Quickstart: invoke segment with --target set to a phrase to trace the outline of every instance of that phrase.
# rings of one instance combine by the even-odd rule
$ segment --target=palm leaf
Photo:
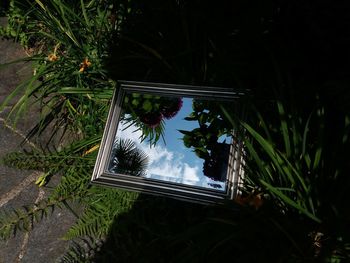
[[[126,139],[119,139],[114,143],[112,151],[112,158],[111,162],[110,171],[116,173],[120,173],[132,175],[137,176],[143,176],[148,165],[148,158],[146,154],[141,150],[137,148],[132,140]]]

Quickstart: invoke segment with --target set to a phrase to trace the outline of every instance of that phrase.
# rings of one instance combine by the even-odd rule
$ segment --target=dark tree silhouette
[[[137,176],[143,176],[147,167],[148,163],[148,158],[146,154],[141,150],[136,147],[134,142],[128,139],[119,139],[113,144],[112,157],[111,162],[109,170],[114,173],[118,173]]]

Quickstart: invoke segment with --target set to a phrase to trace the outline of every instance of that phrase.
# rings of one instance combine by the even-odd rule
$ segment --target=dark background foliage
[[[279,120],[270,101],[277,98],[284,103],[288,111],[306,119],[318,104],[325,108],[324,127],[319,127],[324,133],[323,141],[325,166],[319,189],[322,217],[326,222],[319,228],[330,234],[329,243],[335,242],[337,233],[348,235],[349,214],[347,210],[345,185],[349,185],[349,179],[345,171],[349,171],[348,146],[343,140],[344,131],[347,132],[343,118],[349,113],[349,55],[350,33],[349,4],[344,1],[216,1],[134,1],[125,25],[113,44],[108,68],[113,79],[122,79],[242,88],[251,90],[252,100],[261,113],[268,116],[272,124]],[[240,262],[270,261],[275,262],[298,261],[292,257],[285,257],[290,253],[309,262],[313,255],[312,240],[306,236],[316,226],[310,226],[298,217],[279,220],[303,250],[300,255],[287,237],[267,219],[270,230],[262,221],[259,225],[250,224],[250,229],[240,229],[236,226],[214,223],[208,219],[205,208],[185,209],[189,205],[170,201],[162,201],[173,208],[165,217],[147,221],[147,224],[135,225],[127,220],[144,214],[155,215],[163,214],[158,206],[144,212],[137,205],[128,215],[117,220],[113,233],[118,236],[120,224],[124,226],[127,232],[138,237],[130,241],[131,257],[145,258],[145,262],[166,262],[171,252],[175,262],[198,262],[185,257],[191,255],[199,262],[220,261],[220,257],[229,254]],[[171,240],[178,232],[185,233],[202,226],[201,234],[206,237],[202,240],[199,235],[187,235],[187,239],[175,245],[162,234],[157,238],[156,230],[163,227],[175,226],[168,234]],[[100,259],[105,258],[112,249],[118,247],[120,239],[112,235],[100,254]],[[231,239],[224,241],[227,232],[234,233],[242,230],[247,240]],[[203,244],[203,240],[209,240],[211,250]],[[249,216],[242,215],[241,221],[252,220]],[[220,242],[224,243],[225,251],[220,251]],[[336,168],[339,172],[338,179],[333,176]],[[228,213],[221,218],[232,218],[232,214]],[[221,236],[216,241],[215,235]],[[241,260],[238,255],[244,255]]]
[[[308,102],[310,97],[314,97],[315,93],[321,93],[325,98],[340,102],[349,97],[349,91],[345,88],[348,78],[349,55],[348,45],[350,36],[347,30],[350,22],[348,18],[349,6],[346,1],[276,1],[218,1],[214,3],[210,1],[159,1],[153,0],[146,3],[133,0],[131,11],[121,33],[123,39],[117,41],[112,52],[110,72],[116,78],[159,81],[191,84],[205,84],[249,89],[268,95],[275,91],[283,91],[289,96],[291,91],[302,101]],[[337,107],[346,106],[333,103]]]

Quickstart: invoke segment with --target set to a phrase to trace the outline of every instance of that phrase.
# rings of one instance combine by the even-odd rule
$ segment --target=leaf
[[[278,100],[277,104],[278,110],[280,116],[281,124],[281,130],[283,137],[285,146],[285,150],[288,157],[291,156],[291,148],[289,135],[288,126],[286,119],[286,115],[282,104]]]
[[[139,102],[139,100],[137,99],[133,99],[132,102],[133,107],[134,106],[138,106]]]
[[[184,120],[189,121],[196,121],[197,120],[197,116],[194,116],[192,113],[191,115],[184,118]]]
[[[46,9],[42,2],[39,0],[35,0],[35,2],[37,2],[41,8],[45,11],[46,11]]]
[[[309,127],[311,118],[313,113],[311,113],[308,118],[306,122],[303,134],[302,145],[302,155],[304,156],[306,152],[307,136],[307,135],[309,131]]]
[[[209,156],[208,151],[203,147],[199,147],[194,150],[195,153],[198,157],[203,159]]]
[[[207,121],[208,117],[208,114],[206,113],[201,113],[199,116],[198,120],[200,125],[204,125]]]
[[[316,151],[314,160],[313,169],[314,170],[316,170],[318,168],[321,158],[322,153],[322,149],[320,146]]]
[[[145,100],[143,103],[142,107],[145,112],[151,112],[152,110],[152,104],[149,100]]]
[[[265,186],[266,188],[277,196],[287,204],[293,207],[297,210],[304,214],[310,218],[318,223],[319,223],[323,222],[317,217],[299,204],[294,201],[284,194],[281,191],[274,187],[269,184],[263,180],[260,180],[261,184]]]
[[[269,155],[272,160],[276,160],[276,155],[273,146],[267,141],[257,132],[249,125],[246,123],[242,123],[242,125],[255,139],[263,148],[268,155]]]
[[[308,169],[310,170],[311,168],[311,159],[309,155],[307,154],[308,155],[304,155],[304,160]]]
[[[273,178],[269,170],[264,167],[264,163],[259,156],[255,150],[253,146],[250,141],[246,140],[245,142],[245,146],[246,146],[248,151],[255,161],[255,162],[259,168],[259,170],[264,176],[265,180],[271,179],[269,180],[273,181]]]
[[[192,145],[191,137],[187,135],[186,134],[183,138],[184,146],[188,148],[190,148]]]
[[[89,18],[88,18],[85,6],[84,0],[81,0],[81,7],[83,15],[83,16],[85,20],[86,25],[89,27],[90,30],[91,26]]]
[[[182,130],[178,130],[179,132],[185,135],[192,135],[192,132],[190,131]]]

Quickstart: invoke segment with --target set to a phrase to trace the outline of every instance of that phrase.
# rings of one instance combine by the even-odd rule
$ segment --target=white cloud
[[[198,175],[199,166],[192,167],[185,163],[184,165],[183,180],[185,181],[198,182],[200,179]]]
[[[162,162],[157,165],[151,164],[148,169],[148,172],[151,178],[153,174],[154,175],[157,177],[162,176],[160,177],[169,178],[177,178],[180,180],[182,176],[182,167],[178,163],[170,162]]]
[[[150,164],[159,162],[161,160],[169,162],[173,160],[174,158],[174,153],[169,151],[165,148],[160,146],[150,147],[147,145],[142,145],[141,143],[141,146],[142,150],[146,152],[149,157],[150,161]]]
[[[117,136],[120,138],[130,139],[134,141],[137,147],[144,151],[149,157],[149,165],[147,171],[147,177],[157,179],[165,180],[169,181],[190,184],[194,185],[201,180],[198,174],[199,169],[198,165],[193,167],[184,161],[184,156],[182,153],[175,151],[170,151],[164,147],[159,144],[151,147],[148,142],[139,143],[142,132],[140,131],[134,131],[136,130],[134,126],[130,126],[128,129],[123,129],[127,126],[120,122],[118,129]]]
[[[173,159],[173,153],[169,151],[165,148],[158,145],[154,146],[149,146],[151,145],[147,142],[140,143],[140,138],[142,134],[141,130],[136,130],[135,126],[130,126],[130,127],[124,130],[125,126],[128,127],[122,123],[120,123],[118,128],[117,135],[117,136],[121,138],[130,139],[136,143],[137,147],[144,151],[148,156],[151,164],[160,160],[161,159],[165,158],[165,160],[170,161]]]
[[[137,147],[145,152],[149,158],[149,164],[146,173],[146,177],[159,180],[182,183],[189,185],[194,185],[211,188],[209,184],[219,184],[224,190],[225,186],[225,182],[216,182],[207,177],[202,174],[202,163],[196,160],[196,164],[192,166],[186,162],[184,155],[179,151],[184,150],[180,146],[178,151],[170,151],[159,143],[157,145],[150,147],[150,144],[146,141],[140,144],[140,138],[142,134],[141,130],[135,131],[136,129],[133,125],[123,131],[127,124],[119,123],[117,134],[118,138],[130,139],[135,142]]]
[[[134,142],[138,142],[140,137],[141,137],[142,133],[140,130],[135,130],[137,129],[133,126],[129,127],[130,128],[124,129],[127,127],[127,123],[126,125],[122,122],[120,122],[118,127],[117,134],[118,137],[130,139],[134,141]]]

